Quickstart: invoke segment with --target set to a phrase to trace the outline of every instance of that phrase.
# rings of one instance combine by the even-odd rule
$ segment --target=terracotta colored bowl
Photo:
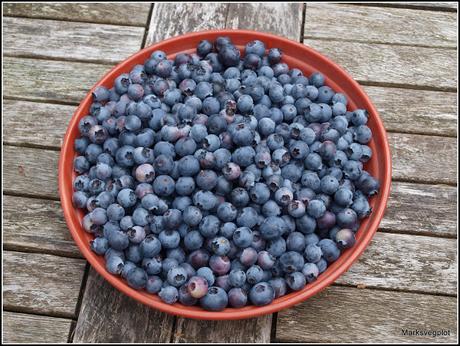
[[[299,68],[307,76],[317,70],[326,76],[326,83],[336,91],[343,92],[349,98],[348,109],[363,108],[369,111],[369,126],[373,133],[373,138],[369,145],[374,153],[372,159],[364,167],[381,181],[380,193],[376,196],[372,197],[370,203],[373,209],[371,216],[363,221],[357,233],[357,242],[354,247],[343,252],[339,259],[327,268],[325,272],[319,275],[318,279],[301,290],[276,299],[271,304],[262,307],[248,306],[240,309],[228,308],[220,312],[210,312],[197,307],[184,306],[178,303],[171,305],[165,304],[155,295],[133,289],[120,277],[110,274],[105,268],[103,256],[99,256],[90,250],[89,241],[93,238],[80,226],[84,211],[75,209],[72,204],[72,182],[75,176],[73,169],[73,160],[76,155],[73,144],[75,139],[79,136],[78,123],[81,118],[89,113],[89,108],[92,101],[91,92],[89,92],[76,111],[69,125],[64,139],[59,162],[59,187],[62,206],[67,224],[74,239],[84,256],[97,271],[117,289],[140,302],[167,313],[195,319],[222,320],[243,319],[275,312],[301,302],[318,293],[332,283],[351,266],[364,250],[374,235],[384,214],[391,184],[391,156],[384,126],[372,102],[359,85],[338,65],[309,47],[287,39],[269,34],[244,30],[216,30],[188,34],[163,41],[140,51],[110,70],[95,86],[103,85],[110,88],[118,74],[129,72],[134,65],[143,64],[154,50],[164,50],[170,59],[180,52],[193,52],[198,42],[203,39],[214,40],[219,36],[229,36],[240,49],[248,42],[255,39],[263,41],[268,48],[277,47],[283,50],[283,60],[292,68]]]

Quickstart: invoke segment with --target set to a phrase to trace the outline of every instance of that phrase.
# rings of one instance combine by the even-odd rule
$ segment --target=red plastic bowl
[[[248,42],[255,39],[263,41],[268,48],[277,47],[283,50],[283,59],[291,68],[296,67],[303,71],[306,76],[317,70],[326,76],[326,83],[336,91],[344,92],[349,100],[348,109],[363,108],[369,111],[369,126],[373,133],[373,138],[369,145],[374,153],[372,158],[365,168],[381,181],[380,193],[371,199],[370,203],[373,209],[371,216],[363,221],[357,233],[357,244],[352,248],[347,250],[312,283],[307,285],[303,290],[295,292],[274,300],[271,304],[261,307],[250,306],[238,309],[228,308],[220,312],[210,312],[197,307],[184,306],[178,303],[171,305],[165,304],[155,295],[133,289],[121,278],[111,274],[105,269],[103,256],[98,256],[90,250],[89,241],[93,238],[81,226],[83,212],[74,208],[72,204],[72,181],[75,176],[73,169],[73,160],[76,155],[73,144],[75,139],[79,136],[78,121],[88,113],[92,99],[90,91],[76,111],[69,125],[64,139],[59,162],[59,187],[62,206],[67,224],[74,239],[84,256],[101,275],[120,291],[142,303],[165,312],[189,318],[213,320],[228,320],[249,318],[279,311],[301,302],[318,293],[332,283],[351,266],[364,250],[377,230],[384,213],[389,195],[391,180],[391,156],[384,126],[373,104],[357,82],[338,65],[309,47],[287,39],[266,33],[244,30],[215,30],[188,34],[169,39],[141,50],[109,71],[96,85],[112,87],[114,80],[119,74],[129,72],[134,65],[143,64],[154,50],[164,50],[170,59],[180,52],[192,52],[199,41],[204,39],[213,40],[220,36],[229,36],[240,49]]]

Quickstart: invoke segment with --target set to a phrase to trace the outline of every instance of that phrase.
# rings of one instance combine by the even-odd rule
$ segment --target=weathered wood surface
[[[265,31],[281,35],[298,41],[301,34],[301,26],[303,5],[298,3],[285,4],[281,3],[247,3],[243,4],[205,3],[184,3],[180,4],[166,3],[154,5],[146,44],[150,45],[156,42],[188,32],[212,29],[235,28]],[[260,16],[262,12],[264,20]]]
[[[404,233],[414,233],[433,236],[453,237],[457,237],[457,191],[456,187],[444,185],[433,185],[399,182],[393,182],[390,197],[385,215],[380,225],[380,229]]]
[[[27,58],[4,57],[3,62],[4,84],[4,97],[16,98],[35,101],[48,101],[77,104],[82,100],[92,86],[106,73],[110,70],[110,66],[92,63],[70,62],[31,59]]]
[[[78,257],[82,257],[67,227],[59,202],[42,199],[3,195],[3,244],[6,249],[11,250],[33,252],[44,252],[63,256]]]
[[[388,137],[390,142],[393,160],[393,178],[406,181],[456,184],[456,139],[454,138],[390,133]],[[57,181],[57,166],[59,153],[55,151],[11,146],[4,146],[4,173],[5,191],[17,194],[44,196],[52,198],[58,198]]]
[[[57,19],[63,21],[74,21],[95,23],[118,24],[125,25],[142,26],[146,25],[150,9],[152,5],[148,3],[9,3],[4,5],[3,10],[4,15],[7,16],[48,19]]]
[[[5,311],[3,313],[3,342],[8,343],[66,343],[68,340],[68,335],[72,324],[72,320],[60,318],[11,312]]]
[[[23,18],[5,17],[3,21],[4,40],[3,51],[6,56],[19,56],[73,60],[80,60],[111,64],[121,61],[139,50],[143,40],[144,28],[112,25],[72,22]],[[65,61],[59,64],[66,65]],[[78,70],[73,72],[78,73]]]
[[[370,287],[439,294],[456,295],[457,287],[457,259],[456,240],[436,237],[416,236],[404,234],[394,234],[378,232],[357,262],[342,276],[336,282],[342,284],[357,286],[362,284]]]
[[[3,149],[3,158],[4,170],[3,174],[4,184],[4,192],[11,193],[40,196],[54,199],[58,198],[57,173],[59,154],[57,151],[10,146],[6,145]]]
[[[160,312],[139,303],[123,294],[114,288],[91,267],[89,274],[78,320],[74,331],[73,342],[98,343],[110,342],[125,343],[163,343],[171,340],[174,317]]]
[[[457,136],[457,102],[455,93],[406,89],[365,86],[364,89],[370,97],[378,110],[384,122],[386,129],[393,132],[400,132],[454,136]],[[3,110],[4,132],[4,143],[32,145],[59,148],[66,130],[68,123],[76,108],[75,106],[71,106],[37,102],[5,99]]]
[[[212,29],[221,29],[225,27],[226,15],[228,11],[228,4],[224,3],[156,3],[153,9],[146,42],[146,46],[148,46],[168,38],[194,31],[200,31]]]
[[[360,82],[371,83],[378,83],[390,86],[399,86],[423,88],[441,90],[455,90],[457,84],[456,71],[457,67],[456,50],[441,48],[432,48],[382,44],[375,44],[355,42],[351,44],[344,44],[337,41],[314,39],[305,39],[304,43],[330,58],[348,71],[354,79]]]
[[[431,182],[457,184],[457,142],[456,138],[451,138],[408,134],[388,133],[388,139],[390,144],[393,162],[393,178],[408,180],[416,182]]]
[[[457,126],[458,122],[457,105],[457,94],[452,92],[444,92],[384,87],[368,86],[362,86],[377,109],[384,123],[385,127],[388,131],[410,133],[457,136]]]
[[[4,143],[17,144],[26,144],[40,146],[52,147],[58,149],[61,145],[68,124],[76,108],[75,106],[62,105],[36,102],[4,99],[3,104],[3,120],[4,128],[3,139]]]
[[[267,315],[262,317],[236,321],[200,321],[182,318],[178,318],[172,342],[179,343],[211,343],[215,342],[226,343],[269,343],[270,339],[272,319],[272,315]]]
[[[307,5],[304,37],[313,38],[364,42],[398,44],[444,47],[457,47],[457,34],[456,13],[451,12],[417,11],[407,9],[380,7],[356,6],[341,4],[312,3]]]
[[[69,258],[45,254],[3,251],[3,302],[5,310],[19,310],[23,312],[32,312],[49,315],[72,318],[76,316],[76,308],[86,262],[81,259]]]
[[[229,5],[229,9],[226,26],[230,28],[246,29],[267,32],[289,38],[298,42],[301,37],[302,18],[303,4],[299,3],[234,3]]]
[[[355,5],[365,6],[386,7],[404,8],[415,9],[431,10],[444,11],[451,11],[455,12],[458,7],[458,2],[376,2],[374,3],[352,3]]]
[[[384,343],[391,342],[395,343],[426,342],[455,342],[457,337],[456,333],[457,327],[456,317],[457,313],[456,304],[456,298],[412,293],[362,289],[332,286],[316,296],[292,308],[279,312],[276,331],[276,341],[283,342],[315,342],[332,343],[336,342],[351,343]],[[440,336],[436,338],[432,336],[410,336],[402,334],[402,329],[437,330],[450,330],[450,336]]]

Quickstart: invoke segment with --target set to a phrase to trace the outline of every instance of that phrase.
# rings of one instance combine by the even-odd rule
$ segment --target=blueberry
[[[145,258],[152,258],[160,253],[161,247],[161,243],[159,239],[152,234],[149,234],[141,241],[140,246],[142,252]]]
[[[178,301],[179,297],[179,294],[177,288],[173,286],[166,286],[162,288],[158,294],[161,300],[168,304],[173,304]]]
[[[212,192],[208,191],[203,191],[201,190],[196,192],[193,196],[193,203],[198,207],[203,210],[211,210],[215,208],[218,202],[217,198]]]
[[[259,282],[252,287],[249,293],[249,298],[252,303],[253,304],[257,306],[261,306],[270,304],[273,300],[275,297],[275,292],[272,286],[269,284],[265,282]]]
[[[113,274],[121,274],[124,264],[124,260],[120,257],[115,255],[111,255],[106,258],[106,262],[105,264],[108,271]]]
[[[216,286],[210,286],[208,290],[207,294],[200,299],[200,304],[205,310],[214,311],[221,311],[226,307],[228,303],[228,299],[227,294],[224,289]]]
[[[219,256],[223,256],[227,254],[230,250],[230,243],[228,239],[224,237],[217,237],[213,239],[211,244],[211,248],[214,253]]]
[[[102,237],[96,237],[94,240],[90,241],[90,246],[92,251],[93,251],[99,255],[103,255],[108,250],[109,246],[108,240],[106,238]]]
[[[248,248],[244,248],[239,257],[240,263],[244,266],[248,267],[254,265],[257,261],[258,257],[258,253],[255,249],[251,247],[246,247]]]
[[[175,183],[173,179],[169,176],[165,175],[158,175],[160,176],[156,177],[153,183],[153,189],[155,193],[159,196],[167,196],[172,195],[175,189]]]
[[[280,259],[279,259],[281,267],[282,270],[287,273],[290,273],[301,270],[304,264],[304,259],[302,255],[295,251],[288,251],[280,256]]]
[[[73,204],[76,208],[85,208],[88,200],[88,196],[85,192],[81,191],[75,191],[72,196],[72,200]]]
[[[152,275],[154,276],[149,276],[146,283],[146,291],[150,293],[155,294],[159,293],[162,288],[163,284],[163,283],[162,279],[158,276]]]
[[[337,246],[335,242],[329,239],[322,239],[318,244],[323,254],[324,259],[329,263],[331,263],[338,259],[340,255],[340,251]]]
[[[119,193],[117,197],[118,202],[122,207],[127,208],[134,206],[137,200],[137,198],[133,190],[128,188],[124,189],[122,189]]]
[[[180,240],[180,236],[178,232],[175,230],[163,230],[159,235],[159,239],[163,248],[170,249],[176,248],[179,244]]]
[[[266,184],[262,183],[256,183],[254,187],[252,188],[251,189],[249,194],[252,201],[258,204],[263,204],[269,200],[270,196],[270,191]]]
[[[326,208],[326,207],[323,201],[318,199],[311,200],[307,207],[307,211],[308,215],[313,216],[311,217],[318,218],[325,214]]]
[[[319,274],[319,270],[317,265],[314,263],[306,263],[302,269],[302,274],[304,275],[307,282],[310,283],[316,280]],[[324,261],[325,260],[321,260],[317,263],[324,263],[320,261]]]
[[[298,272],[291,273],[287,275],[286,280],[287,285],[294,291],[296,291],[300,290],[304,288],[306,284],[306,278],[303,273],[298,271]]]
[[[259,228],[262,238],[267,239],[274,239],[280,236],[286,232],[287,230],[287,226],[285,222],[282,218],[273,216],[269,216],[271,217],[266,218],[260,226]]]
[[[121,231],[115,231],[108,234],[108,240],[110,247],[116,250],[121,250],[119,251],[126,249],[129,245],[129,239],[127,234]]]
[[[247,227],[239,227],[241,228],[237,228],[233,234],[233,240],[236,246],[243,248],[247,247],[252,244],[253,236],[251,229]]]
[[[216,236],[219,231],[220,223],[219,219],[216,216],[212,215],[211,215],[204,216],[199,225],[199,230],[202,236],[206,238],[211,238],[215,236]]]
[[[184,268],[177,266],[179,267],[174,267],[169,270],[167,274],[167,282],[171,285],[177,287],[179,287],[183,285],[187,280],[187,273]]]
[[[335,240],[337,244],[340,249],[346,249],[352,247],[355,243],[356,242],[355,235],[353,231],[349,229],[342,229],[337,232],[337,233],[335,237]]]
[[[343,228],[352,228],[356,225],[358,217],[356,212],[352,209],[350,208],[346,208],[339,212],[336,217],[338,225]]]

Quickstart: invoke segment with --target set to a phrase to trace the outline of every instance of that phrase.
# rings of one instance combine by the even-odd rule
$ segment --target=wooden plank
[[[49,198],[58,198],[57,171],[59,152],[55,151],[32,148],[17,147],[5,145],[3,149],[4,179],[4,191],[11,193],[41,196]]]
[[[25,101],[4,99],[3,104],[3,112],[4,130],[3,137],[4,143],[15,144],[25,144],[60,148],[67,126],[76,108],[77,107],[73,106]]]
[[[457,136],[457,124],[458,120],[457,109],[457,93],[408,89],[368,86],[362,86],[378,110],[387,130],[397,132]]]
[[[377,232],[370,245],[356,263],[342,276],[338,279],[337,283],[356,286],[363,285],[371,287],[428,293],[456,295],[457,289],[457,260],[456,239],[448,239],[444,238],[385,233]]]
[[[390,341],[397,343],[426,342],[455,342],[457,337],[456,333],[457,327],[456,317],[457,313],[456,304],[456,298],[409,293],[339,287],[330,287],[318,295],[292,308],[284,310],[278,313],[276,336],[276,342],[283,342],[366,343],[385,343]],[[445,330],[450,332],[450,336],[411,336],[402,334],[404,329],[427,331]]]
[[[303,4],[246,3],[244,4],[236,4],[220,5],[216,8],[214,4],[210,12],[212,20],[206,23],[206,27],[214,28],[218,27],[235,28],[265,31],[288,37],[295,40],[300,40]],[[174,341],[179,342],[270,342],[271,316],[266,316],[249,320],[235,321],[207,322],[178,318],[177,322]],[[152,17],[153,29],[156,34],[164,26],[168,27],[166,37],[181,34],[184,27],[190,26],[197,31],[203,29],[195,24],[195,18],[182,21],[186,24],[169,24],[160,13],[160,5],[155,8]],[[179,18],[183,17],[182,13],[183,7],[178,6],[179,10],[167,11],[165,15]],[[156,36],[154,41],[164,38],[164,36]],[[200,4],[206,7],[211,4]],[[169,5],[164,4],[164,9]],[[210,329],[214,333],[208,333]],[[159,13],[155,13],[158,8]],[[228,5],[228,13],[226,8]]]
[[[380,229],[403,233],[408,232],[426,235],[453,237],[457,237],[457,191],[456,187],[441,185],[435,185],[419,184],[399,182],[393,182],[390,197],[385,215],[380,225]]]
[[[365,3],[366,6],[403,8],[414,9],[432,10],[441,11],[451,11],[455,12],[458,7],[458,2],[376,2],[374,3]],[[354,5],[364,5],[364,3],[351,3]]]
[[[393,177],[400,180],[418,182],[441,183],[456,184],[456,138],[451,138],[406,134],[390,133],[388,135],[392,151],[393,165]],[[59,153],[55,151],[11,146],[6,145],[4,149],[4,173],[5,191],[17,194],[44,196],[54,198],[58,198],[57,181],[57,166]]]
[[[23,58],[3,57],[4,89],[4,97],[17,98],[32,100],[47,101],[52,101],[76,104],[82,100],[92,86],[106,73],[110,70],[110,66],[90,63],[53,61],[51,60],[42,60]]]
[[[409,180],[416,182],[428,182],[457,184],[457,144],[456,138],[451,138],[432,136],[426,136],[409,134],[389,133],[388,138],[391,148],[393,163],[393,178]]]
[[[340,4],[310,3],[307,7],[305,24],[304,37],[313,38],[377,43],[400,44],[445,47],[457,47],[457,30],[456,13],[450,12],[416,11],[418,10],[382,7],[355,6]]]
[[[45,316],[27,314],[4,311],[3,314],[3,342],[8,343],[66,343],[68,340],[68,335],[72,324],[72,320]]]
[[[41,199],[10,196],[7,195],[3,197],[3,243],[5,247],[10,250],[22,251],[45,252],[65,256],[82,257],[70,234],[62,214],[62,210],[59,202]]]
[[[325,55],[347,70],[353,78],[361,82],[385,84],[391,86],[400,86],[424,88],[429,88],[439,90],[456,90],[457,81],[456,74],[457,62],[455,49],[433,48],[380,44],[373,44],[356,42],[347,44],[336,41],[315,39],[305,39],[304,43]]]
[[[252,30],[263,31],[286,37],[299,42],[301,35],[303,3],[279,3],[238,3],[230,4],[227,18],[227,27],[232,28],[247,29]]]
[[[51,19],[56,19],[64,21],[72,21],[102,23],[141,26],[146,26],[151,5],[148,3],[6,3],[3,8],[3,12],[5,16]]]
[[[173,342],[178,343],[212,343],[218,341],[222,343],[269,343],[271,331],[272,315],[267,315],[262,317],[243,320],[229,321],[202,321],[180,318],[178,318],[175,332]]]
[[[135,27],[110,25],[49,20],[23,18],[5,17],[3,21],[4,39],[4,55],[9,56],[19,56],[60,59],[70,60],[72,59],[112,64],[118,62],[138,51],[142,43],[145,28]]]
[[[221,29],[225,27],[226,16],[228,9],[228,4],[222,3],[156,3],[153,9],[151,18],[146,42],[146,46],[148,46],[168,38],[195,31],[200,31],[212,29]]]
[[[3,297],[4,308],[50,315],[56,315],[64,317],[74,318],[82,280],[86,262],[81,259],[68,258],[44,254],[3,251]]]
[[[370,86],[364,86],[365,90],[379,111],[387,130],[395,132],[403,131],[409,133],[457,136],[457,102],[455,93],[393,88],[386,88]],[[16,100],[5,99],[3,108],[4,134],[4,142],[14,144],[29,144],[59,148],[68,123],[76,107],[72,106]]]
[[[161,343],[170,342],[174,317],[163,313],[139,303],[118,291],[92,268],[89,274],[78,320],[74,333],[73,342],[78,343],[104,343],[108,342],[127,343]]]

